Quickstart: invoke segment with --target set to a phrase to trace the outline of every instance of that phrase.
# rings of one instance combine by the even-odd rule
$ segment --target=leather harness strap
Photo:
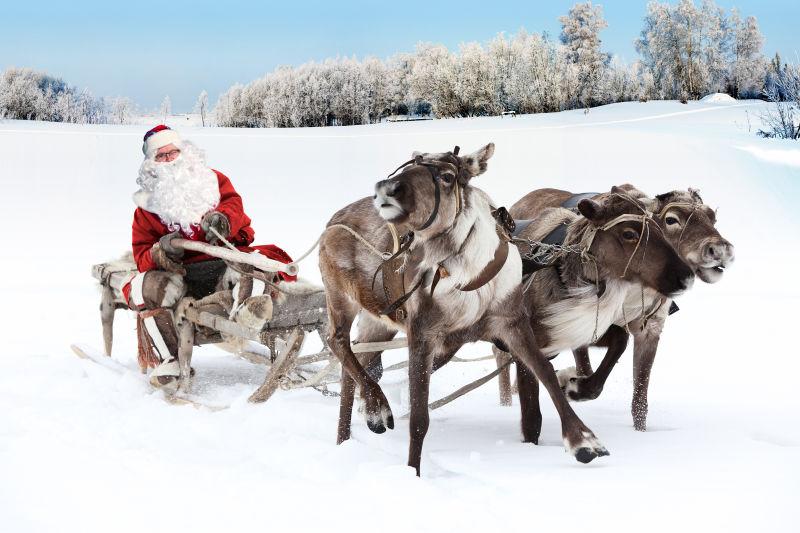
[[[467,292],[476,290],[484,286],[496,276],[502,269],[507,259],[509,252],[508,238],[501,233],[498,225],[497,233],[500,240],[494,254],[493,258],[482,270],[477,277],[464,286],[459,288],[460,291]]]
[[[434,207],[428,219],[417,231],[421,231],[431,226],[437,217],[441,200],[441,191],[437,174],[433,169],[433,165],[424,165],[430,173],[434,186]]]

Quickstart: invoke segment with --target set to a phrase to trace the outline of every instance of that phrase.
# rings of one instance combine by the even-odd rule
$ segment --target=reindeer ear
[[[646,196],[646,194],[630,183],[624,183],[618,186],[613,186],[611,192],[627,194],[634,197],[634,198],[638,198],[642,196]]]
[[[600,221],[602,218],[604,211],[603,205],[596,201],[591,199],[582,199],[577,206],[578,210],[584,217],[593,222]]]
[[[657,195],[656,194],[656,199],[661,202],[664,203],[668,202],[669,198],[672,196],[672,192],[668,192],[670,193],[665,193]]]
[[[472,178],[485,172],[487,168],[487,161],[493,156],[495,147],[494,143],[490,143],[475,152],[465,156],[458,156],[461,162],[462,170],[467,178]]]
[[[645,196],[637,198],[643,205],[648,212],[652,213],[656,211],[658,203],[655,199],[652,199]]]
[[[688,192],[689,192],[693,200],[699,203],[704,203],[699,193],[699,190],[697,189],[692,188],[688,188]]]

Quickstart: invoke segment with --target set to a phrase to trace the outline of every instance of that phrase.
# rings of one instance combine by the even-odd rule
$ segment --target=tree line
[[[562,30],[556,40],[545,33],[520,32],[509,36],[501,33],[487,43],[463,43],[455,52],[440,44],[420,43],[412,53],[401,53],[384,60],[372,57],[329,59],[293,67],[285,66],[247,84],[235,84],[220,96],[212,112],[218,126],[243,127],[290,127],[370,124],[394,115],[434,116],[439,118],[496,115],[506,112],[527,113],[551,112],[634,100],[667,99],[691,100],[715,92],[725,92],[736,98],[784,98],[787,75],[797,68],[781,63],[779,56],[767,61],[762,52],[764,40],[754,16],[743,18],[736,9],[726,11],[710,1],[679,0],[677,4],[651,2],[646,9],[642,29],[634,44],[641,59],[627,64],[603,50],[600,32],[607,27],[601,7],[588,2],[575,4],[560,20]],[[129,98],[99,99],[43,72],[11,68],[0,74],[0,117],[90,123],[127,123],[135,110]],[[208,95],[202,92],[195,109],[207,122]],[[159,111],[166,116],[171,108],[168,96]]]
[[[631,64],[622,63],[603,50],[599,32],[607,27],[601,7],[588,2],[575,4],[560,20],[562,29],[557,41],[544,34],[521,32],[509,37],[501,33],[488,43],[464,43],[454,53],[441,44],[419,44],[413,53],[401,53],[386,60],[343,58],[308,63],[295,67],[282,67],[246,85],[236,84],[220,97],[215,108],[217,125],[241,127],[285,127],[368,124],[395,114],[431,115],[441,118],[499,114],[504,112],[529,113],[557,111],[634,100],[659,99],[696,99],[712,92],[726,92],[739,99],[762,96],[770,64],[762,55],[763,39],[754,16],[743,19],[735,8],[728,13],[709,0],[697,5],[691,0],[681,0],[676,4],[653,2],[648,5],[641,33],[635,44],[642,59]]]

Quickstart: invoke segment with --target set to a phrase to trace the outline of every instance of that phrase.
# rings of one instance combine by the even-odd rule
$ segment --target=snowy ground
[[[796,526],[800,441],[796,377],[800,372],[797,348],[790,342],[800,297],[797,281],[800,180],[800,144],[756,138],[760,102],[721,104],[649,102],[546,115],[386,124],[343,128],[280,130],[182,129],[182,133],[207,149],[212,165],[229,175],[243,196],[260,242],[277,242],[296,256],[312,244],[332,212],[371,192],[374,183],[408,158],[412,150],[441,151],[458,144],[469,151],[491,140],[498,146],[487,173],[474,181],[505,206],[532,189],[549,186],[587,192],[628,181],[653,194],[688,186],[698,187],[709,204],[719,207],[719,230],[737,246],[737,261],[717,286],[700,285],[680,300],[681,312],[668,320],[651,384],[649,432],[635,433],[630,422],[631,355],[624,356],[600,399],[574,407],[613,454],[583,466],[563,452],[557,418],[548,398],[543,394],[544,424],[541,446],[521,444],[517,408],[499,407],[495,382],[432,414],[420,480],[406,467],[407,421],[385,435],[373,435],[357,417],[351,442],[334,445],[338,401],[311,391],[278,392],[266,405],[245,403],[264,371],[206,346],[194,354],[198,375],[208,399],[233,405],[220,413],[165,404],[134,373],[121,375],[73,357],[68,345],[76,341],[100,346],[99,295],[89,275],[89,265],[121,254],[128,242],[143,127],[82,126],[0,121],[0,177],[4,189],[2,271],[4,349],[0,361],[0,509],[3,531],[130,531],[363,530],[410,531],[629,530],[784,531]],[[435,398],[492,369],[489,363],[447,366],[431,380]],[[114,359],[134,367],[134,320],[118,313]],[[401,374],[388,375],[387,388],[397,417],[404,412]],[[464,348],[465,357],[488,354],[485,344]],[[304,267],[305,277],[319,279],[313,257]],[[571,358],[561,355],[555,366],[569,366]]]

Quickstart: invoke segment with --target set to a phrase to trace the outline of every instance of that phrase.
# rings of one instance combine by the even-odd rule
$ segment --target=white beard
[[[160,163],[148,156],[140,166],[137,184],[142,188],[134,194],[134,202],[140,207],[159,216],[161,220],[171,231],[182,230],[185,235],[191,236],[205,214],[217,207],[220,197],[218,178],[214,171],[206,166],[204,153],[192,143],[183,140],[178,147],[182,152],[175,161]]]

